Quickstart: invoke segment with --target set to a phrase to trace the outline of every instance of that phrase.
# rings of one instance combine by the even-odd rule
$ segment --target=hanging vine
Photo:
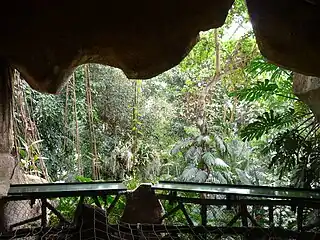
[[[75,153],[77,164],[78,170],[78,174],[81,176],[83,176],[83,169],[81,155],[80,146],[79,129],[78,122],[77,105],[76,86],[76,78],[75,73],[73,73],[72,78],[73,99],[73,112],[75,127],[74,141],[75,145]]]
[[[139,95],[141,91],[141,80],[135,80],[133,84],[134,88],[134,94],[132,112],[132,146],[131,151],[133,155],[133,156],[132,160],[134,164],[136,160],[136,158],[138,147],[138,140],[140,132],[139,131],[139,127],[141,124],[139,120],[139,112],[138,108],[139,104]]]
[[[25,92],[26,85],[21,78],[19,73],[16,71],[14,71],[14,90],[15,92],[13,100],[14,116],[13,122],[14,132],[14,136],[15,156],[21,165],[25,172],[29,174],[40,176],[49,181],[49,178],[46,166],[44,161],[44,157],[41,156],[41,147],[40,143],[42,142],[36,125],[31,116],[33,111],[32,100],[32,90],[26,97],[26,90]],[[26,101],[28,97],[29,101]]]
[[[65,101],[64,114],[64,132],[66,137],[64,138],[64,142],[63,147],[65,151],[67,147],[67,143],[68,129],[67,131],[68,125],[68,115],[69,111],[68,107],[69,99],[69,81],[66,85]]]
[[[88,65],[84,65],[85,73],[86,93],[87,112],[89,127],[89,132],[91,144],[91,149],[92,157],[91,162],[92,160],[92,178],[96,180],[97,179],[99,179],[99,173],[98,158],[97,149],[96,138],[94,133],[93,120],[93,114],[92,95],[91,91],[90,74],[89,65],[87,64]]]

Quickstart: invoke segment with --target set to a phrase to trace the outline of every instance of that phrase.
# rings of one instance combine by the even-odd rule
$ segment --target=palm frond
[[[189,167],[185,168],[180,177],[180,180],[185,182],[192,181],[195,177],[198,171],[198,169],[196,167],[192,166],[187,166]]]
[[[242,128],[240,132],[240,136],[245,140],[252,140],[256,138],[257,139],[268,133],[273,129],[280,129],[294,124],[298,122],[298,117],[302,117],[297,115],[294,109],[291,108],[286,111],[282,113],[275,113],[272,109],[268,112],[263,113],[261,116],[257,117],[256,121],[253,122]]]
[[[261,75],[265,73],[271,74],[270,80],[278,79],[281,75],[285,75],[290,76],[291,74],[291,72],[290,71],[277,66],[268,62],[265,58],[261,57],[259,57],[251,61],[246,70],[253,77],[257,77],[255,76]]]
[[[208,177],[208,173],[202,170],[198,170],[194,178],[193,182],[203,183],[206,182],[206,181]]]
[[[214,183],[225,184],[229,183],[228,182],[228,180],[224,177],[220,171],[215,171],[212,173],[213,181]]]
[[[273,82],[272,82],[268,79],[263,80],[265,81],[259,81],[257,82],[253,85],[246,88],[240,89],[230,93],[229,95],[232,96],[236,96],[239,100],[254,101],[255,101],[261,98],[266,98],[270,96],[275,94],[278,90],[279,89],[277,84]]]
[[[226,147],[225,143],[222,138],[215,133],[211,134],[213,135],[213,138],[216,145],[217,150],[222,153],[224,153],[226,151]]]

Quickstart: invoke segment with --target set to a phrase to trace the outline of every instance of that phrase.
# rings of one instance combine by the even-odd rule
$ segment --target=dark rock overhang
[[[320,33],[317,29],[320,25],[320,0],[247,0],[247,4],[249,13],[259,48],[261,52],[267,59],[275,64],[294,71],[307,75],[320,76],[319,58],[320,50],[320,46],[319,41],[320,37]]]
[[[15,0],[2,2],[2,13],[0,19],[1,38],[0,43],[0,57],[7,60],[20,71],[29,84],[34,88],[40,91],[54,93],[65,83],[76,67],[85,63],[98,63],[121,68],[129,78],[149,78],[167,70],[176,65],[184,58],[196,43],[199,31],[217,28],[223,25],[229,10],[233,4],[233,0],[174,0],[152,1],[148,0],[132,1],[108,1],[96,0],[91,1]],[[247,0],[247,5],[259,46],[263,55],[272,62],[279,65],[307,75],[320,76],[317,60],[320,50],[320,46],[317,42],[320,34],[316,29],[320,21],[319,0]]]
[[[12,0],[5,6],[9,9],[0,18],[1,39],[0,54],[7,59],[19,70],[30,85],[39,91],[55,93],[68,78],[75,68],[80,65],[88,62],[104,64],[120,68],[130,78],[150,78],[169,69],[180,62],[188,53],[196,43],[199,31],[222,26],[234,0],[174,0],[152,1],[148,0],[128,1],[105,1],[99,0],[87,1],[25,0],[27,1]]]

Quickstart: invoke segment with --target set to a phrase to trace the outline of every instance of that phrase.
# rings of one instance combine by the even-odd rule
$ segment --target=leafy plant
[[[254,85],[247,88],[244,88],[230,93],[230,96],[234,96],[238,98],[240,100],[253,101],[257,100],[261,98],[267,99],[270,95],[274,95],[278,90],[279,89],[278,85],[268,79],[263,80],[265,81],[259,81],[255,84]]]
[[[318,147],[318,132],[319,126],[309,108],[300,101],[291,96],[293,95],[291,88],[279,88],[277,84],[287,85],[282,83],[292,81],[292,74],[288,71],[272,65],[261,59],[256,59],[251,65],[249,69],[253,77],[257,77],[260,75],[268,75],[272,81],[259,82],[259,81],[248,87],[234,92],[233,94],[243,100],[260,102],[265,101],[266,97],[276,99],[277,96],[286,97],[286,101],[282,102],[279,106],[279,110],[275,111],[272,109],[256,117],[256,119],[242,128],[239,135],[245,140],[250,141],[254,139],[261,139],[263,136],[267,141],[266,146],[262,148],[262,153],[265,155],[271,154],[271,159],[269,167],[272,167],[281,179],[285,174],[290,173],[291,180],[295,186],[308,187],[314,186],[319,180],[318,173]]]

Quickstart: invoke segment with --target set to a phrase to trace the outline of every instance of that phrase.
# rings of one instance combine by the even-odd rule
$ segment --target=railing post
[[[298,227],[297,225],[299,231],[301,231],[303,227],[303,211],[304,207],[303,205],[299,205],[297,208],[297,223]]]
[[[204,232],[205,231],[207,230],[205,229],[207,225],[207,205],[203,204],[202,203],[200,212],[201,216],[201,223],[204,228]],[[205,232],[203,235],[202,233],[202,238],[205,239],[207,239],[207,235]]]
[[[273,211],[274,209],[273,205],[269,205],[268,208],[269,221],[269,225],[270,227],[273,226],[274,222],[274,215]]]

